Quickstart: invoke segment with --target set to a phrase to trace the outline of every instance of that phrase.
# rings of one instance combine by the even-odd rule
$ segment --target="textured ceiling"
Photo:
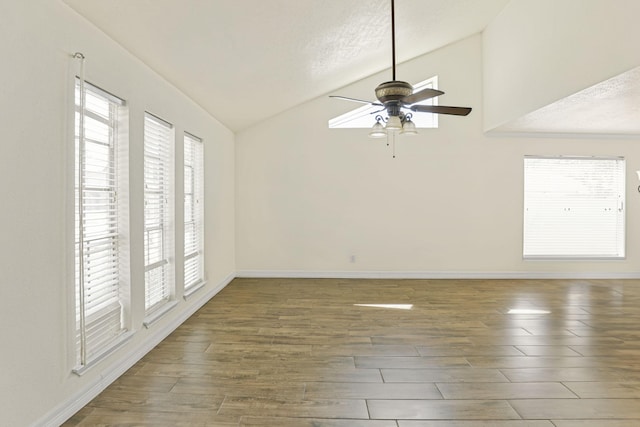
[[[581,134],[631,136],[640,134],[640,66],[578,92],[525,115],[520,118],[495,130],[505,132],[531,132]]]
[[[181,90],[232,130],[238,131],[308,100],[327,93],[391,67],[390,0],[76,0],[62,0]],[[509,0],[396,0],[396,41],[398,62],[403,62],[483,30]]]

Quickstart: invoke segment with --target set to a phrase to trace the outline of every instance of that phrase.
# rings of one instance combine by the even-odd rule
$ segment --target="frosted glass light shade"
[[[400,118],[397,116],[389,116],[387,123],[385,128],[388,130],[398,130],[402,129],[402,124]]]
[[[383,138],[387,136],[387,133],[383,125],[378,121],[374,125],[371,130],[369,134],[369,137],[374,138]]]
[[[415,135],[418,133],[415,125],[412,121],[408,120],[403,125],[400,134],[405,135]]]

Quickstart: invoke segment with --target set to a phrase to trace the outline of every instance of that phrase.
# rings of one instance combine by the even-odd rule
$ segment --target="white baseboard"
[[[136,363],[152,349],[176,329],[219,292],[223,289],[236,277],[233,272],[220,282],[217,286],[203,294],[173,321],[148,336],[146,340],[124,356],[107,367],[100,377],[60,404],[32,425],[35,427],[57,427],[63,423],[81,409]]]
[[[236,273],[236,277],[241,278],[307,278],[366,279],[640,279],[640,272],[555,272],[521,271],[499,272],[477,271],[313,271],[291,270],[241,270]]]

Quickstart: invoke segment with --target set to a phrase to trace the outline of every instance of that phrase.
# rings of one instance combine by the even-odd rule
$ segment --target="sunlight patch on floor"
[[[507,314],[549,314],[552,312],[547,310],[531,309],[522,309],[514,308],[508,310]]]
[[[382,308],[391,309],[410,310],[413,308],[413,304],[354,304],[354,306],[367,307]]]

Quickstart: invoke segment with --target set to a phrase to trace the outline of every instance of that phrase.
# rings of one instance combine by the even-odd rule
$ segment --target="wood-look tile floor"
[[[64,425],[69,426],[127,425],[158,426],[401,427],[576,427],[607,427],[640,426],[640,280],[404,280],[237,279]]]

